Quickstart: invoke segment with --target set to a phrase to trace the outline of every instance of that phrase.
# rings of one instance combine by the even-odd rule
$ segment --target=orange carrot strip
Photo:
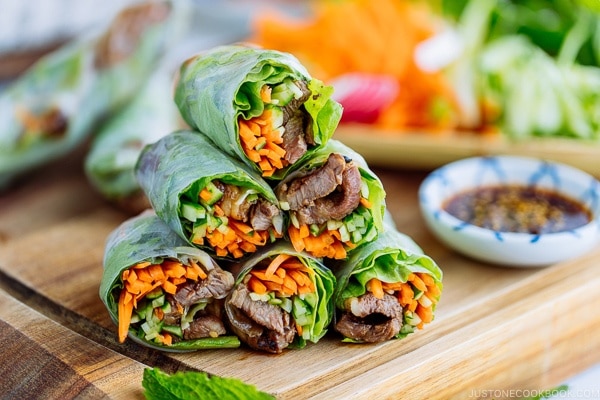
[[[291,294],[295,294],[297,292],[298,286],[295,280],[293,279],[289,276],[285,276],[285,277],[283,280],[283,286],[291,291]]]
[[[432,276],[424,273],[418,273],[417,275],[420,277],[424,284],[428,287],[435,286],[435,282]]]
[[[262,283],[267,287],[268,291],[279,292],[283,292],[282,288],[284,287],[280,284],[270,281],[263,281]]]
[[[360,200],[360,204],[367,208],[371,208],[372,206],[371,202],[367,199],[363,197],[361,197]]]
[[[248,285],[251,291],[258,294],[263,294],[267,293],[267,287],[258,279],[254,277],[251,277],[248,282]]]
[[[284,279],[278,276],[279,275],[273,274],[268,277],[263,269],[263,271],[259,270],[253,270],[249,273],[262,281],[269,281],[274,282],[279,284],[283,284]]]
[[[131,319],[133,308],[133,304],[131,301],[125,302],[126,294],[126,290],[122,290],[120,296],[118,304],[118,332],[119,342],[123,343],[126,339],[131,321]]]
[[[271,261],[265,272],[265,275],[269,277],[273,275],[277,269],[284,261],[288,259],[293,256],[287,254],[279,254]]]
[[[147,261],[146,262],[142,262],[138,263],[134,266],[133,267],[134,269],[145,268],[151,264],[151,262]]]
[[[433,319],[433,312],[431,308],[432,307],[424,307],[420,305],[418,305],[416,309],[416,311],[417,315],[421,318],[422,322],[427,323],[431,322]]]
[[[408,280],[419,290],[424,292],[427,291],[427,287],[423,281],[416,274],[412,273],[411,275],[410,273]]]
[[[437,285],[432,285],[434,286],[429,286],[426,293],[428,296],[429,297],[433,299],[441,296],[441,291]]]
[[[305,249],[305,245],[300,234],[300,233],[299,229],[295,228],[294,226],[290,226],[288,230],[289,237],[292,244],[292,245],[296,251],[302,251]]]
[[[382,283],[379,279],[375,278],[373,278],[369,280],[367,284],[367,288],[375,297],[379,299],[383,299],[384,295],[384,292],[382,287]]]
[[[165,292],[169,293],[174,295],[176,293],[177,289],[176,285],[169,281],[164,281],[161,285],[161,286]]]
[[[261,100],[265,103],[270,103],[271,101],[271,93],[272,89],[271,87],[267,85],[263,85],[261,89],[260,94]]]
[[[405,306],[409,304],[413,301],[414,297],[414,292],[411,285],[404,283],[406,284],[402,284],[402,287],[399,292],[399,301],[402,306]]]

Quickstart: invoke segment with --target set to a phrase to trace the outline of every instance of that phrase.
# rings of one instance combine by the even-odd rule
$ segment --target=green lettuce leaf
[[[210,376],[203,372],[177,372],[171,375],[167,374],[156,368],[146,368],[144,371],[142,385],[145,390],[144,394],[147,400],[193,400],[197,399],[210,400],[264,400],[275,399],[275,397],[265,392],[258,390],[255,386],[245,383],[238,379],[214,376]]]
[[[246,156],[241,146],[238,131],[238,119],[241,115],[246,119],[260,115],[263,111],[264,105],[260,97],[260,91],[263,85],[281,83],[285,79],[304,80],[313,92],[313,99],[306,102],[305,107],[312,118],[316,145],[308,150],[301,160],[309,157],[311,153],[323,145],[332,137],[341,117],[342,110],[341,105],[330,98],[334,89],[311,77],[303,65],[291,54],[281,52],[238,45],[226,45],[217,47],[190,59],[182,65],[176,88],[175,101],[185,121],[192,127],[206,134],[221,149],[230,155],[242,160],[258,172],[260,168]],[[278,179],[290,166],[271,178]]]

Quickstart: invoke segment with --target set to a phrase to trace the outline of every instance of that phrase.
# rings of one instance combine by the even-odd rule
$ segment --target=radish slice
[[[399,86],[398,82],[393,76],[373,74],[355,72],[341,75],[328,82],[333,86],[335,90],[332,98],[342,104],[344,109],[341,121],[346,122],[373,123],[384,109],[394,101],[398,94],[399,90]]]

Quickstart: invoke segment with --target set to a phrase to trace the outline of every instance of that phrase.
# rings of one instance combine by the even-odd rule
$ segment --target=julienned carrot
[[[284,159],[286,151],[279,145],[283,143],[282,130],[277,127],[273,126],[272,111],[266,108],[260,116],[246,120],[241,116],[238,121],[238,128],[240,140],[244,152],[250,160],[258,164],[264,177],[272,176],[278,169],[282,169],[289,164]],[[261,98],[265,103],[269,103],[271,99],[270,96],[271,90],[266,84],[261,91]]]
[[[366,287],[374,296],[380,299],[384,297],[384,293],[392,294],[397,298],[405,313],[409,312],[417,314],[421,320],[417,327],[422,330],[424,324],[433,321],[433,310],[439,299],[441,292],[434,280],[430,275],[423,273],[411,273],[408,278],[407,282],[398,282],[392,283],[384,282],[376,278],[369,280]],[[421,296],[426,296],[426,301],[416,299],[416,293],[422,293]]]
[[[256,231],[249,225],[239,221],[229,218],[226,226],[222,225],[217,228],[207,228],[206,236],[193,239],[194,244],[203,245],[205,240],[213,247],[217,255],[223,257],[231,255],[235,258],[241,258],[246,253],[251,253],[256,251],[257,246],[264,246],[269,238],[269,232],[265,231]]]
[[[400,131],[408,127],[432,128],[433,131],[441,132],[458,125],[455,116],[460,112],[452,86],[443,72],[430,72],[420,69],[415,60],[415,50],[420,43],[436,34],[443,25],[425,2],[382,0],[376,2],[366,0],[312,2],[314,8],[309,18],[293,18],[274,13],[261,13],[254,22],[254,36],[251,41],[264,47],[296,54],[302,63],[311,66],[311,74],[326,82],[330,82],[337,77],[349,72],[358,72],[384,75],[396,79],[400,88],[394,101],[380,113],[379,118],[374,122],[378,127]]]
[[[149,262],[141,262],[122,272],[121,278],[124,284],[119,297],[118,306],[118,334],[120,344],[125,341],[130,326],[133,309],[137,307],[137,303],[150,292],[160,287],[165,293],[176,294],[177,286],[189,280],[196,281],[207,278],[207,273],[196,263],[192,260],[188,265],[184,265],[180,262],[175,260],[165,260],[160,264],[153,264]],[[170,335],[164,334],[158,338],[165,344],[171,341]]]
[[[248,285],[250,290],[258,294],[263,294],[269,291],[276,292],[276,295],[284,297],[300,294],[311,293],[315,292],[315,286],[311,277],[312,271],[303,265],[296,257],[285,254],[280,254],[271,260],[268,266],[264,269],[254,269],[250,271],[250,277],[248,281]]]
[[[288,232],[291,243],[296,251],[306,251],[315,257],[325,257],[335,259],[344,259],[347,255],[347,249],[351,249],[356,246],[350,241],[342,242],[340,233],[336,230],[324,230],[316,236],[312,235],[306,225],[301,225],[300,228],[290,225]]]

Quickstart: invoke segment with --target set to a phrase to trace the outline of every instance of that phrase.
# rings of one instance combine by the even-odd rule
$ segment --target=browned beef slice
[[[342,182],[342,175],[346,164],[343,156],[333,152],[321,167],[304,176],[295,179],[290,182],[284,183],[278,187],[276,193],[280,201],[287,202],[291,210],[295,211],[301,208],[309,205],[317,199],[324,197],[333,192]]]
[[[206,299],[221,299],[226,297],[233,287],[234,279],[230,272],[215,268],[209,271],[207,278],[196,282],[189,281],[180,285],[177,292],[173,298],[183,306],[190,306]]]
[[[218,203],[226,216],[242,221],[247,221],[249,212],[252,205],[252,203],[246,201],[240,202],[239,199],[242,193],[241,189],[234,185],[224,184],[220,182],[214,186],[216,186],[224,193]]]
[[[312,122],[311,118],[301,106],[309,99],[311,93],[305,81],[296,81],[295,84],[302,91],[302,95],[297,99],[292,99],[286,106],[282,107],[283,115],[283,126],[284,130],[282,147],[286,151],[285,160],[292,164],[298,160],[307,151],[308,145],[312,145],[315,143],[312,131]]]
[[[304,176],[296,178],[290,182],[285,182],[277,188],[276,193],[280,201],[288,202],[291,210],[296,212],[296,216],[301,224],[320,224],[330,220],[339,220],[352,212],[358,205],[360,201],[361,181],[360,171],[354,162],[346,160],[342,155],[333,152],[321,167]]]
[[[252,348],[273,353],[281,353],[293,340],[296,333],[294,324],[289,314],[279,307],[260,301],[253,301],[249,296],[249,292],[244,284],[240,284],[229,296],[225,304],[226,313],[232,329],[239,338]]]
[[[273,218],[281,212],[278,207],[261,198],[254,201],[245,200],[240,203],[239,199],[242,193],[239,187],[233,185],[225,184],[219,181],[214,181],[215,186],[223,192],[223,196],[217,203],[221,208],[226,216],[231,217],[237,220],[245,222],[249,222],[253,229],[258,230],[267,230],[273,226]]]
[[[226,334],[225,327],[221,319],[213,315],[203,315],[194,319],[190,324],[183,332],[184,339],[187,340],[210,337],[214,337]]]
[[[356,209],[360,202],[361,181],[360,170],[352,163],[347,165],[342,175],[342,184],[333,192],[325,197],[315,200],[313,204],[299,210],[297,215],[299,223],[310,224],[320,224],[330,220],[340,220]]]
[[[385,294],[383,299],[378,299],[370,293],[367,293],[354,300],[355,302],[352,307],[349,300],[335,325],[335,329],[346,337],[361,341],[374,343],[388,340],[398,334],[402,326],[402,308],[397,299],[393,296]]]
[[[270,228],[273,224],[273,218],[279,214],[280,212],[279,208],[275,205],[260,198],[252,208],[250,212],[250,224],[254,230],[266,230]]]

